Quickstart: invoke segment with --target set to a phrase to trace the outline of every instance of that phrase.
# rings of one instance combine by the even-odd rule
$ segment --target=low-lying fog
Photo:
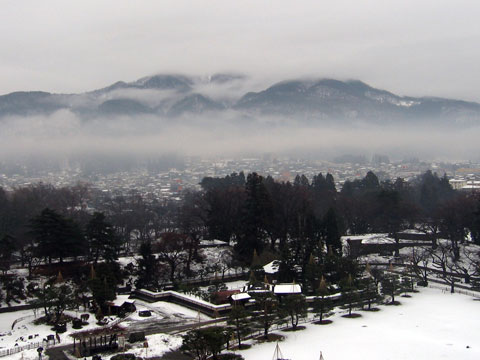
[[[478,141],[479,127],[471,127],[467,129],[409,125],[379,126],[362,124],[348,125],[327,125],[307,123],[288,118],[246,118],[234,113],[187,116],[174,118],[163,118],[151,115],[130,117],[126,116],[85,120],[66,110],[61,110],[49,116],[9,117],[0,121],[0,161],[12,160],[32,155],[60,159],[75,156],[99,154],[134,157],[160,156],[165,153],[211,157],[261,154],[266,152],[280,155],[299,154],[326,159],[348,152],[369,155],[375,153],[386,154],[393,158],[417,157],[421,159],[464,160],[477,160],[480,146]]]

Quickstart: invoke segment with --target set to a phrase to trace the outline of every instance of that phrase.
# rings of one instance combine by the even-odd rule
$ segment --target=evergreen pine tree
[[[323,323],[324,314],[331,310],[332,306],[332,303],[329,297],[327,297],[329,294],[328,286],[324,277],[322,276],[317,292],[316,296],[313,303],[313,309],[315,316],[319,317],[319,324]]]
[[[325,243],[328,247],[332,247],[333,252],[337,255],[342,255],[342,246],[341,239],[336,213],[334,209],[330,208],[327,212],[324,218],[323,222]]]
[[[393,273],[390,273],[385,275],[381,282],[382,295],[389,295],[391,298],[390,304],[396,304],[395,299],[395,295],[397,295],[400,290],[400,285],[399,276]]]
[[[348,309],[348,316],[352,316],[352,310],[355,305],[358,301],[359,298],[356,285],[350,273],[348,277],[343,279],[340,283],[342,293],[342,297],[343,301]]]
[[[255,302],[255,316],[253,317],[255,324],[257,328],[263,329],[265,338],[269,338],[268,337],[269,330],[273,324],[277,322],[278,318],[278,300],[272,293],[268,292],[264,292],[260,293],[256,293],[254,296]]]
[[[137,260],[137,279],[135,284],[137,288],[154,288],[158,282],[157,275],[157,260],[153,254],[151,244],[149,241],[146,241],[141,244],[140,249],[140,256],[142,257]]]
[[[307,305],[305,297],[301,294],[291,294],[283,297],[280,303],[278,308],[279,312],[279,318],[282,319],[289,316],[293,331],[297,328],[299,320],[307,316]]]
[[[249,319],[250,315],[249,311],[246,310],[244,306],[235,302],[232,306],[232,309],[228,315],[227,324],[231,326],[237,338],[239,350],[242,346],[241,341],[243,337],[247,335],[250,331],[250,321]]]

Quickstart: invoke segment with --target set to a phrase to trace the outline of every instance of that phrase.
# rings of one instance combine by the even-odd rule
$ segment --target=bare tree
[[[459,260],[460,261],[455,262],[454,266],[457,272],[463,274],[466,284],[469,284],[472,277],[480,275],[480,252],[478,249],[474,250],[465,246],[462,250],[463,257],[463,261]]]
[[[187,237],[185,242],[187,258],[186,256],[185,270],[186,276],[191,276],[191,264],[194,259],[199,259],[198,250],[200,240],[206,231],[206,205],[201,194],[197,192],[187,192],[185,195],[184,200],[180,208],[179,207],[176,221],[181,231]]]
[[[462,194],[444,204],[439,210],[442,219],[440,225],[441,230],[447,236],[450,241],[451,252],[453,253],[455,262],[459,260],[461,255],[459,244],[463,244],[467,236],[467,228],[474,210],[472,199]]]
[[[455,255],[452,251],[452,245],[446,245],[441,243],[435,251],[430,252],[433,267],[441,270],[443,280],[447,282],[450,286],[450,292],[454,293],[455,289],[455,285],[459,280],[463,276],[457,272],[458,268],[455,259]]]
[[[162,234],[161,238],[154,248],[154,252],[158,254],[158,259],[163,262],[167,263],[170,269],[170,274],[169,278],[172,283],[176,281],[176,275],[178,268],[181,264],[185,262],[186,256],[185,247],[186,235],[171,232]]]
[[[410,257],[410,264],[411,268],[416,275],[422,280],[425,285],[428,283],[428,276],[430,272],[428,268],[428,264],[431,257],[431,249],[420,248],[412,247],[412,253]]]

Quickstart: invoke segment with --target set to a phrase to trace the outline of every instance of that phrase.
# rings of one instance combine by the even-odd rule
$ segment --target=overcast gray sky
[[[354,78],[403,95],[425,95],[451,97],[480,101],[480,0],[328,0],[302,1],[220,0],[128,1],[2,0],[0,4],[0,94],[21,90],[42,90],[54,92],[81,92],[105,86],[118,80],[131,81],[146,75],[169,72],[203,75],[224,71],[242,72],[271,81],[306,75],[344,79]]]

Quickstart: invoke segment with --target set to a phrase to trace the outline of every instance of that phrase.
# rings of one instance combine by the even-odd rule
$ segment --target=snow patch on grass
[[[309,323],[306,330],[299,332],[280,332],[287,337],[280,345],[283,355],[287,358],[297,360],[305,360],[318,359],[321,350],[326,360],[344,360],[356,358],[374,360],[393,360],[414,359],[418,360],[447,359],[467,360],[480,359],[480,346],[478,340],[480,329],[480,301],[474,301],[472,297],[456,294],[444,294],[439,290],[427,288],[409,298],[402,299],[402,306],[382,306],[380,312],[362,312],[363,317],[356,319],[346,319],[337,314],[330,319],[334,322],[327,326],[317,326]],[[253,345],[251,349],[239,352],[247,360],[260,360],[272,358],[276,343]]]

